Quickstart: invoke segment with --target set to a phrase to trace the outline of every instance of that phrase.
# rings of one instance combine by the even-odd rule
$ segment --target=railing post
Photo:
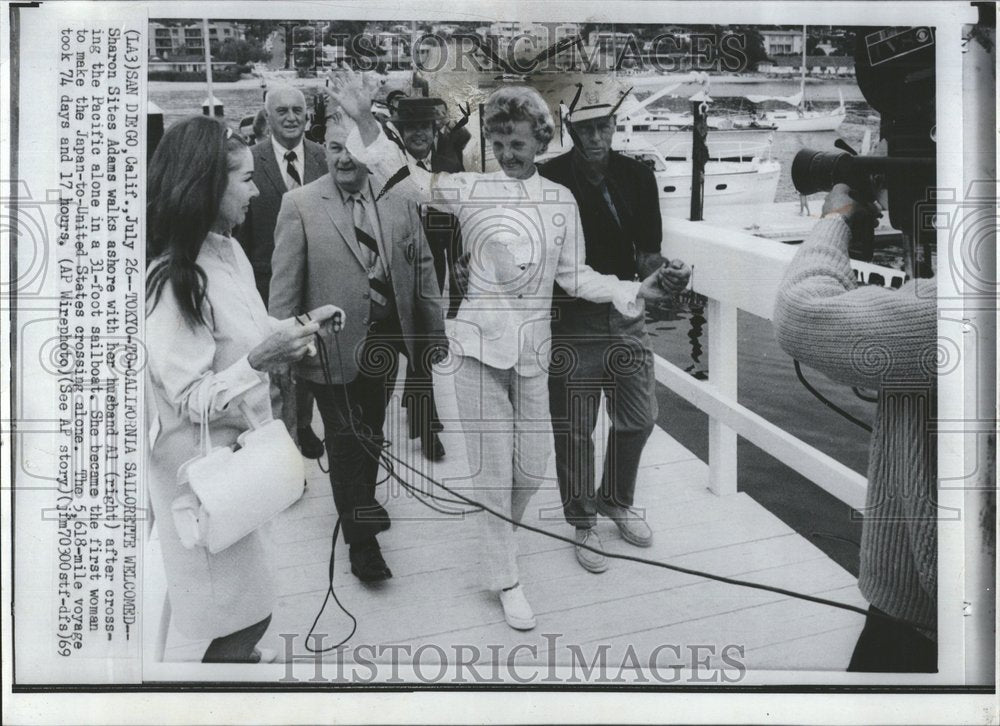
[[[700,94],[692,101],[693,131],[691,161],[692,174],[691,181],[690,214],[690,221],[701,221],[704,217],[704,196],[705,166],[708,159],[707,137],[708,133],[707,118],[707,94]]]
[[[965,526],[965,601],[967,605],[964,618],[965,685],[987,685],[996,682],[996,618],[995,467],[995,436],[979,434],[972,426],[964,437],[966,460],[977,464],[969,470],[976,472],[964,482]],[[997,194],[996,178],[995,99],[996,34],[989,21],[977,24],[978,38],[972,34],[972,26],[966,26],[967,50],[963,54],[964,121],[963,134],[965,211],[956,222],[961,228],[948,230],[954,240],[972,240],[976,219],[994,219]],[[963,314],[969,334],[963,336],[964,356],[964,416],[971,420],[995,418],[997,387],[995,347],[988,344],[996,339],[995,293],[997,289],[995,235],[995,230],[979,237],[984,243],[977,249],[978,275],[966,277],[966,286],[958,292],[964,295]],[[980,20],[985,21],[985,7],[980,7]]]
[[[737,376],[738,365],[737,308],[733,305],[709,298],[707,308],[709,384],[735,401],[738,393]],[[737,493],[737,435],[733,430],[714,418],[709,419],[709,489],[719,497]]]

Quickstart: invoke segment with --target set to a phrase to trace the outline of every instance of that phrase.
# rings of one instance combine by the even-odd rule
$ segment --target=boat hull
[[[703,208],[706,219],[739,211],[741,216],[774,202],[780,175],[780,165],[772,160],[754,163],[748,170],[747,164],[736,165],[724,162],[710,162],[706,164]],[[688,218],[690,213],[691,193],[691,168],[689,163],[669,163],[666,171],[656,174],[661,210],[664,216]]]
[[[846,109],[840,108],[833,112],[827,113],[814,113],[806,112],[801,116],[796,113],[769,114],[765,116],[766,120],[777,127],[778,131],[793,132],[836,131],[843,122],[846,116]]]
[[[773,139],[773,131],[769,129],[710,130],[706,138],[710,160],[749,160],[768,155]],[[674,131],[654,131],[638,133],[635,137],[650,144],[668,160],[679,159],[690,159],[693,140],[692,130],[678,130]]]

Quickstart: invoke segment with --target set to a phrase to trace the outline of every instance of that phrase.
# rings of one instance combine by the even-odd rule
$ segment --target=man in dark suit
[[[398,131],[405,151],[420,165],[432,172],[463,172],[462,151],[471,136],[463,125],[446,128],[447,107],[443,99],[431,97],[398,98],[393,104],[390,120]],[[437,434],[442,429],[433,395],[432,375],[421,354],[409,366],[402,404],[407,407],[410,439],[420,435],[422,451],[428,459],[436,461],[444,457],[445,450]],[[447,281],[450,299],[447,317],[454,317],[461,301],[453,276],[454,261],[461,253],[461,238],[457,220],[454,216],[426,206],[422,211],[423,225],[433,258],[439,289],[443,294]]]
[[[251,151],[254,161],[254,182],[260,193],[251,203],[244,222],[236,233],[252,264],[257,287],[264,301],[268,302],[276,222],[282,198],[286,191],[299,187],[321,177],[327,171],[326,156],[322,146],[306,139],[306,99],[300,90],[288,86],[277,86],[267,92],[264,109],[270,134],[252,147]],[[293,380],[280,383],[285,411],[283,417],[290,426],[294,425],[297,440],[303,455],[309,458],[319,458],[323,451],[322,443],[312,430],[313,400],[308,387],[295,385]]]
[[[652,545],[652,532],[633,503],[637,471],[642,451],[657,418],[653,356],[642,316],[626,319],[609,304],[597,304],[570,297],[557,286],[553,297],[552,348],[554,360],[573,350],[574,369],[549,376],[550,410],[555,438],[556,469],[566,521],[576,527],[576,543],[602,549],[595,525],[598,512],[612,519],[627,542],[643,548]],[[657,184],[651,170],[641,163],[612,150],[616,105],[591,98],[568,117],[573,149],[539,166],[540,175],[568,187],[576,199],[584,232],[587,264],[597,271],[627,280],[645,277],[665,262],[660,255],[662,233]],[[602,480],[596,492],[593,436],[602,391],[607,399],[611,424]],[[577,546],[576,556],[583,568],[596,573],[608,569],[606,556]],[[690,271],[678,260],[669,271],[676,290],[684,288]]]
[[[405,151],[418,164],[432,172],[460,172],[465,170],[461,153],[471,137],[464,124],[447,127],[447,106],[442,99],[434,97],[399,98],[394,103],[390,120],[399,132]],[[461,253],[461,236],[454,216],[428,208],[424,213],[425,229],[434,259],[435,271],[443,293],[446,279],[451,279],[454,259]],[[453,317],[462,298],[452,292],[448,317]]]
[[[315,356],[297,365],[297,375],[313,392],[323,420],[335,506],[341,518],[345,543],[349,544],[352,572],[363,581],[377,581],[392,577],[375,536],[390,525],[387,512],[375,500],[375,489],[388,393],[387,378],[395,373],[396,346],[401,344],[412,361],[419,339],[430,345],[429,356],[438,363],[447,353],[442,307],[432,260],[416,205],[391,191],[379,197],[384,181],[370,178],[368,169],[344,149],[347,133],[337,113],[328,121],[325,142],[329,174],[285,195],[278,218],[269,303],[271,315],[287,317],[313,309],[316,299],[336,304],[345,311],[343,331],[324,340],[332,386]]]

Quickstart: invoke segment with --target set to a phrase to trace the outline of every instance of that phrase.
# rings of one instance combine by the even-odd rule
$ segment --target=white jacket
[[[641,283],[598,273],[585,264],[585,245],[578,208],[570,190],[536,173],[526,181],[509,178],[502,172],[431,173],[410,163],[410,176],[398,185],[401,191],[459,219],[465,252],[470,254],[468,291],[455,319],[447,321],[452,354],[474,357],[485,364],[502,370],[516,367],[518,375],[531,376],[547,372],[551,339],[550,324],[553,283],[558,283],[568,294],[595,302],[611,302],[626,317],[642,316],[645,305],[637,298]],[[351,154],[388,179],[410,160],[382,134],[366,148],[355,128],[346,142]],[[432,228],[435,216],[431,212],[426,224]]]

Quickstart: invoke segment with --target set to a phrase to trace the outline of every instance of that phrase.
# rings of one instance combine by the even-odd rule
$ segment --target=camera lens
[[[850,155],[845,152],[821,152],[810,149],[803,149],[797,153],[793,159],[791,170],[792,183],[800,194],[810,194],[821,191],[829,191],[837,182],[848,182]]]

